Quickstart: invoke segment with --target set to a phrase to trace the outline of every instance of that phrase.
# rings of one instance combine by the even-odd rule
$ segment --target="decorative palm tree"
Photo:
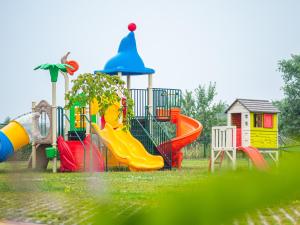
[[[63,72],[67,72],[67,68],[73,69],[73,67],[67,64],[42,64],[33,69],[36,70],[41,69],[45,70],[49,70],[51,78],[51,82],[54,83],[56,83],[58,78],[59,71]]]
[[[58,151],[56,149],[57,144],[56,143],[57,136],[56,133],[56,107],[57,109],[56,102],[56,84],[58,77],[59,72],[66,72],[67,70],[67,68],[73,69],[73,67],[67,64],[42,64],[33,69],[36,70],[41,69],[45,70],[49,70],[51,79],[52,87],[52,147],[54,151]],[[53,159],[53,172],[56,172],[57,170],[57,158],[55,153],[55,157]]]

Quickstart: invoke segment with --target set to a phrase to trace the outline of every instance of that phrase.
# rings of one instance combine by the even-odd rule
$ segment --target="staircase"
[[[149,103],[149,89],[130,89],[131,96],[135,103],[135,107],[134,110],[135,114],[135,118],[131,122],[131,132],[135,138],[137,138],[144,146],[149,153],[155,155],[160,155],[163,157],[165,164],[165,168],[170,169],[172,168],[172,147],[168,141],[172,138],[168,133],[166,127],[164,126],[164,122],[170,122],[170,113],[171,109],[175,107],[180,108],[181,104],[181,90],[177,89],[155,88],[151,89],[153,105],[150,110],[148,105]]]
[[[132,119],[131,124],[131,131],[132,135],[140,141],[145,147],[150,154],[156,155],[160,155],[163,157],[165,166],[164,165],[164,169],[172,169],[172,151],[171,146],[165,145],[166,142],[171,139],[167,134],[165,130],[155,118],[149,113],[147,113],[147,116],[143,118],[136,118]]]

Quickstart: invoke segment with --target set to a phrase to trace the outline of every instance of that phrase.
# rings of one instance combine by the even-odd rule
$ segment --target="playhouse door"
[[[242,146],[242,140],[241,123],[241,113],[232,113],[231,116],[231,122],[232,126],[236,126],[236,140],[237,138],[236,143],[237,147],[240,146]]]

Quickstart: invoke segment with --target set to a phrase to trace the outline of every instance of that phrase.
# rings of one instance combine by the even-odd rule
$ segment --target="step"
[[[86,136],[86,131],[69,131],[68,134],[68,140],[71,141],[75,141],[84,140]]]

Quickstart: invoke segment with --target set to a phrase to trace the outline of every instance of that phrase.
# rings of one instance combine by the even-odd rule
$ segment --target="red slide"
[[[60,154],[60,159],[61,165],[60,170],[61,172],[65,172],[70,171],[68,172],[83,171],[84,169],[84,148],[81,143],[80,141],[65,141],[63,137],[61,136],[57,138],[58,146],[58,150]],[[104,160],[100,153],[99,149],[94,145],[92,145],[93,167],[93,171],[104,171],[105,166],[104,164]],[[90,166],[90,136],[87,136],[83,142],[85,146],[86,150],[85,161],[85,170],[89,172]]]
[[[268,167],[268,165],[266,161],[262,155],[258,150],[257,148],[251,146],[245,147],[241,146],[237,148],[239,149],[237,150],[242,151],[247,154],[247,155],[251,160],[254,166],[259,169],[262,170],[266,170]]]
[[[180,109],[176,108],[172,108],[174,109],[171,109],[171,122],[175,124],[176,124],[176,137],[158,146],[158,150],[163,149],[171,149],[167,147],[171,147],[172,151],[172,167],[182,168],[181,167],[181,163],[183,159],[183,154],[181,150],[184,147],[189,144],[190,144],[198,138],[201,133],[203,128],[202,124],[198,121],[182,114],[180,114]]]

